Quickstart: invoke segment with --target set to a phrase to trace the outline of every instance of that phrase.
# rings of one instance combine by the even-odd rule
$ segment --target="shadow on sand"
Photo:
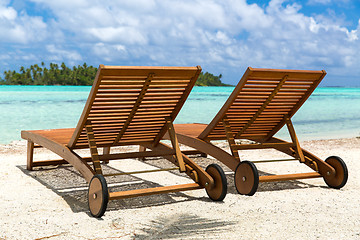
[[[22,172],[36,180],[63,198],[74,212],[88,212],[88,202],[87,197],[88,185],[82,176],[71,166],[67,165],[48,167],[43,167],[37,168],[33,171],[26,170],[26,166],[17,166]],[[108,204],[107,211],[122,209],[140,208],[181,202],[198,200],[207,202],[212,200],[206,197],[200,198],[195,198],[181,192],[175,193],[155,195],[110,201]],[[108,186],[110,191],[123,191],[142,188],[149,188],[162,186],[156,183],[147,181],[132,175],[123,175],[119,176],[107,177]],[[284,190],[294,189],[315,188],[320,186],[313,185],[295,180],[290,181],[278,182],[260,183],[257,192],[279,191]],[[233,194],[238,194],[235,188],[234,179],[234,173],[231,172],[226,175],[228,184],[228,193]],[[122,172],[121,171],[106,164],[105,163],[102,167],[105,174]],[[147,164],[157,167],[169,167],[167,162],[165,165],[156,160],[147,162]],[[209,164],[209,162],[203,158],[199,165],[204,168]],[[271,175],[267,173],[259,171],[259,175]],[[177,171],[170,171],[177,175],[182,175]],[[201,192],[206,190],[197,190]],[[241,195],[238,199],[241,200]]]
[[[143,240],[148,239],[181,239],[188,238],[192,239],[191,235],[199,239],[203,235],[207,235],[211,234],[219,236],[222,232],[228,231],[230,226],[237,224],[236,222],[230,221],[222,221],[200,217],[195,215],[187,214],[181,214],[179,215],[172,215],[158,218],[153,220],[142,229],[143,234],[137,234],[135,239],[139,239]]]
[[[60,166],[35,168],[33,171],[28,171],[24,165],[17,166],[22,172],[31,177],[55,193],[63,198],[74,212],[88,212],[88,201],[87,199],[88,185],[83,177],[70,165],[64,165]],[[208,197],[199,198],[192,197],[181,192],[174,193],[155,195],[110,201],[108,202],[107,211],[122,209],[141,208],[181,202],[197,200],[206,201],[211,201]],[[142,188],[149,188],[162,186],[156,183],[143,180],[132,175],[125,175],[123,176],[107,177],[108,186],[110,191],[123,191]],[[120,172],[119,170],[104,164],[103,169],[104,173],[109,173]],[[200,191],[206,191],[201,189]]]

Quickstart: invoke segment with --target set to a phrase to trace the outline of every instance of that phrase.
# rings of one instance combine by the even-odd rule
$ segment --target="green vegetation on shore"
[[[21,67],[19,72],[9,70],[4,72],[4,79],[1,84],[12,85],[76,85],[92,85],[97,69],[92,66],[87,66],[86,62],[81,66],[74,66],[72,69],[68,67],[63,63],[59,66],[58,64],[50,63],[50,67],[48,69],[45,65],[43,61],[40,66],[38,64],[32,65],[29,68]]]
[[[216,76],[210,73],[206,72],[205,73],[201,72],[196,83],[196,86],[230,86],[232,85],[225,84],[221,82],[222,74],[221,74],[218,76]]]
[[[54,63],[50,63],[49,69],[45,65],[43,61],[39,66],[38,64],[32,65],[28,68],[21,66],[19,72],[9,70],[4,72],[4,79],[0,79],[0,85],[72,85],[76,86],[85,85],[92,85],[97,71],[97,67],[89,66],[85,63],[82,65],[74,66],[71,68],[67,67],[64,62],[60,66]],[[206,72],[204,73],[200,73],[199,77],[196,83],[197,86],[230,86],[221,82],[222,75],[216,76],[210,73]]]

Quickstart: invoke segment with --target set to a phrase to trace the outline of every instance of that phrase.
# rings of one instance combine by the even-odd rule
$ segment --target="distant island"
[[[60,65],[51,62],[48,69],[42,61],[40,65],[36,64],[32,65],[28,68],[21,66],[19,72],[9,70],[4,72],[4,79],[0,79],[0,85],[58,85],[87,86],[92,86],[97,70],[97,67],[89,66],[85,63],[82,65],[74,66],[70,68],[63,63]],[[218,76],[206,72],[204,73],[200,73],[199,77],[195,85],[198,86],[232,86],[221,82],[222,74]]]

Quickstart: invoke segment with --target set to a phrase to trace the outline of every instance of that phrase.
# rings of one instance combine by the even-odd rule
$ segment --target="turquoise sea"
[[[20,131],[25,130],[75,127],[81,114],[91,87],[85,86],[0,86],[0,144],[7,144],[15,140],[21,140]],[[300,140],[323,139],[327,139],[360,136],[360,88],[318,88],[296,114],[292,120]],[[194,122],[203,123],[209,123],[216,114],[228,97],[232,91],[234,87],[194,87],[194,88],[176,120],[175,123],[190,123]],[[279,137],[289,139],[286,129],[282,129],[277,135]]]

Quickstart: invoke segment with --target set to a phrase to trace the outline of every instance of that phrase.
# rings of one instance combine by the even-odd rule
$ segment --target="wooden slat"
[[[100,89],[99,88],[98,93],[103,94],[123,94],[138,93],[142,90],[140,89]],[[185,90],[182,88],[173,88],[169,89],[166,89],[166,91],[167,93],[172,92],[182,92]],[[160,89],[149,89],[148,93],[155,93],[153,94],[159,93],[163,93],[164,91]]]
[[[203,188],[199,184],[195,183],[189,183],[191,184],[186,184],[171,186],[158,187],[154,188],[142,189],[131,190],[127,191],[115,192],[110,192],[109,195],[109,200],[120,199],[128,198],[158,194],[183,191],[199,189]]]
[[[127,79],[125,78],[117,80],[113,79],[103,78],[101,85],[107,85],[116,86],[127,85],[132,86],[130,85],[140,86],[140,89],[145,79],[144,78],[132,79]],[[186,84],[190,82],[188,79],[182,79],[182,78],[175,80],[169,80],[168,78],[164,78],[166,79],[166,85],[171,87],[173,85],[182,85]],[[156,76],[152,82],[152,85],[164,85],[164,79],[160,80],[156,80]]]
[[[270,182],[281,181],[285,181],[301,179],[317,178],[322,177],[322,175],[316,172],[312,172],[310,173],[302,173],[294,174],[278,175],[260,176],[259,177],[259,182]]]
[[[277,148],[279,147],[292,147],[295,145],[292,143],[265,143],[261,144],[237,144],[231,145],[231,147],[237,150],[242,150],[259,149]]]
[[[132,94],[126,93],[119,94],[105,93],[101,93],[97,94],[97,97],[110,98],[115,98],[119,97],[123,98],[130,97],[128,98],[135,97],[135,99],[138,95],[138,93],[130,93]],[[168,97],[173,96],[177,96],[182,94],[182,92],[172,92],[168,93],[166,92],[164,93],[149,93],[146,95],[153,97],[161,97],[163,96]]]
[[[142,84],[138,84],[140,85],[100,85],[99,88],[101,90],[109,89],[114,90],[119,89],[123,90],[124,89],[130,89],[137,90],[137,89],[141,90]]]
[[[289,80],[306,82],[307,81],[313,82],[314,80],[314,76],[317,78],[322,77],[320,76],[324,73],[322,71],[318,71],[298,70],[281,70],[273,69],[269,70],[263,69],[254,69],[254,70],[249,78],[251,80],[276,80],[281,79],[284,75],[285,74],[289,75]]]
[[[139,111],[151,111],[161,109],[171,110],[173,111],[176,104],[166,104],[162,105],[152,105],[140,106],[138,110]],[[119,106],[110,105],[108,106],[92,106],[92,111],[97,110],[95,111],[110,110],[118,110],[119,108]],[[129,111],[130,107],[129,109],[124,109],[118,111]]]
[[[232,131],[231,126],[226,116],[223,119],[223,124],[224,130],[226,134],[226,137],[228,141],[233,157],[239,162],[240,162],[240,158],[237,150],[232,147],[234,144],[235,146],[234,133]]]
[[[120,101],[114,102],[109,101],[105,102],[95,102],[94,101],[93,106],[112,106],[123,107],[123,108],[127,106],[129,108],[130,108],[134,105],[136,101]]]
[[[128,172],[122,172],[107,174],[102,175],[106,177],[111,176],[118,176],[129,175],[138,174],[149,173],[160,172],[167,171],[178,170],[179,168],[180,167],[176,167],[174,168],[158,169],[148,170],[144,170]]]
[[[287,125],[289,133],[291,137],[292,141],[294,144],[296,148],[296,152],[301,163],[304,163],[305,161],[304,155],[301,148],[295,132],[295,130],[292,124],[291,119],[287,116],[285,116],[286,125]]]
[[[99,97],[95,98],[94,102],[121,102],[123,101],[132,102],[136,101],[137,97],[130,97],[132,98],[128,97],[121,97],[119,96],[115,98],[105,97]]]
[[[111,75],[109,76],[104,76],[103,78],[104,80],[113,81],[122,81],[126,80],[130,81],[134,80],[135,81],[140,80],[144,80],[147,78],[145,77],[140,75],[138,76],[123,76]],[[154,79],[159,80],[178,81],[184,81],[188,80],[189,75],[184,76],[182,72],[182,75],[176,76],[158,76]]]
[[[86,125],[85,126],[87,134],[87,138],[91,154],[92,161],[94,166],[94,170],[96,174],[102,174],[102,169],[100,163],[99,157],[96,145],[96,143],[93,130],[92,131],[92,126],[90,120],[86,121]]]
[[[179,145],[176,134],[174,128],[173,124],[170,118],[167,118],[166,120],[167,122],[168,132],[172,146],[172,147],[175,151],[175,155],[177,162],[177,164],[180,170],[180,172],[185,172],[186,170],[185,165]]]
[[[134,86],[132,85],[140,86],[140,89],[144,81],[144,79],[138,79],[130,81],[128,80],[130,79],[123,79],[119,81],[113,80],[108,80],[107,78],[103,78],[103,81],[102,81],[100,86],[107,85],[114,86],[118,86],[116,87],[123,85]]]
[[[101,161],[110,160],[117,160],[130,158],[134,158],[153,157],[158,157],[162,156],[173,155],[175,154],[175,150],[171,150],[173,151],[151,151],[135,152],[117,153],[113,154],[101,155],[99,156]]]
[[[185,90],[185,88],[189,85],[185,84],[179,84],[165,85],[163,82],[163,85],[152,85],[151,88],[154,89],[162,89],[163,92],[165,90],[163,89],[179,88]]]

